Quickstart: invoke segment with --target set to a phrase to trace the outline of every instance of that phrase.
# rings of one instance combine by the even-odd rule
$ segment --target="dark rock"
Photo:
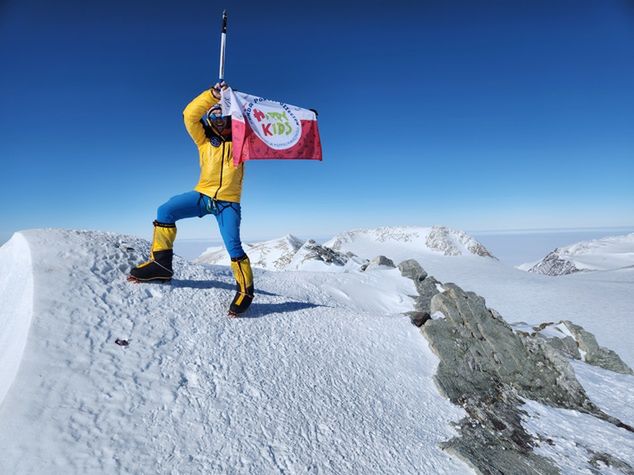
[[[390,259],[383,255],[379,255],[372,259],[366,266],[364,270],[370,270],[374,268],[381,267],[381,266],[386,267],[395,268],[394,262]]]
[[[557,249],[550,253],[536,264],[529,269],[528,272],[537,273],[553,276],[572,274],[581,271],[573,263],[560,257]]]
[[[440,284],[434,277],[428,277],[422,281],[414,281],[418,294],[415,300],[414,306],[416,310],[430,313],[431,299],[441,291],[437,288]]]
[[[634,475],[634,468],[629,464],[621,459],[609,454],[596,452],[589,450],[588,451],[593,455],[589,461],[590,465],[597,469],[597,471],[592,473],[602,473],[603,469],[602,465],[614,468],[626,475]]]
[[[411,321],[411,323],[417,327],[421,327],[423,325],[429,320],[431,319],[429,312],[417,311],[412,311],[405,314],[408,315]]]
[[[414,297],[415,301],[414,304],[416,311],[430,313],[430,305],[432,297],[440,292],[438,288],[441,284],[434,278],[429,276],[415,259],[410,259],[400,263],[398,267],[402,275],[413,280],[417,291],[417,296]]]
[[[315,240],[309,240],[301,246],[295,255],[294,260],[298,259],[302,262],[312,260],[321,261],[327,264],[341,266],[345,265],[352,256],[334,250],[328,247],[317,244]]]
[[[574,336],[579,349],[585,353],[584,359],[586,363],[619,373],[631,375],[634,373],[630,367],[619,357],[617,353],[607,348],[599,346],[595,336],[585,330],[581,327],[569,321],[562,321]]]
[[[551,338],[546,340],[549,345],[564,355],[569,358],[580,360],[581,356],[575,339],[569,336],[566,336],[562,338]]]
[[[416,304],[427,309],[409,313],[409,318],[437,313],[445,318],[426,319],[421,327],[421,331],[440,360],[435,380],[441,392],[454,403],[464,408],[468,415],[459,424],[460,435],[444,443],[443,448],[465,460],[482,474],[557,474],[560,470],[549,460],[536,454],[533,449],[537,444],[549,442],[532,437],[522,426],[522,399],[530,399],[554,407],[572,409],[594,416],[630,431],[634,429],[605,413],[589,399],[570,366],[567,354],[572,352],[572,338],[553,345],[545,338],[539,335],[540,328],[531,333],[514,332],[498,313],[486,307],[484,299],[472,292],[466,292],[453,283],[442,284],[442,293],[437,288],[441,285],[431,277],[415,280],[422,274],[413,263],[399,267],[404,275],[414,279],[417,289],[424,292],[417,297]]]
[[[413,259],[409,259],[402,262],[397,266],[403,276],[411,279],[415,281],[423,281],[428,275],[417,261]]]

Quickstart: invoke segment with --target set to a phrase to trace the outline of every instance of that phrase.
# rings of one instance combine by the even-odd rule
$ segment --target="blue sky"
[[[90,2],[11,0],[0,3],[0,161],[0,239],[27,227],[89,228],[149,236],[156,208],[173,195],[193,189],[198,177],[198,155],[182,124],[181,111],[190,99],[217,80],[220,14],[225,7],[229,13],[226,77],[229,83],[243,91],[319,110],[324,162],[259,161],[247,164],[243,196],[243,237],[248,240],[291,234],[322,237],[346,229],[384,225],[444,225],[470,230],[630,226],[634,224],[634,5],[626,0],[477,1],[251,2]],[[180,237],[218,239],[215,221],[207,218],[179,222]]]

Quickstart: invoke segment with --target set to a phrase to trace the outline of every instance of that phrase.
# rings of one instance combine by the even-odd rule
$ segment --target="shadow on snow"
[[[172,287],[182,288],[205,289],[215,289],[236,290],[236,284],[232,284],[213,280],[187,280],[189,279],[182,280],[172,279],[171,283]],[[278,296],[278,294],[273,293],[260,290],[256,288],[254,293],[257,295]]]
[[[267,316],[274,313],[284,314],[324,306],[306,302],[298,302],[292,301],[276,303],[259,303],[254,301],[246,314],[240,316],[240,318],[259,318]],[[260,292],[256,291],[256,296]]]

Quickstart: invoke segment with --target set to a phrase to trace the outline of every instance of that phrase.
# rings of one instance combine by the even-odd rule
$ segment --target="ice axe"
[[[220,53],[219,76],[219,82],[221,83],[224,79],[225,52],[226,46],[227,22],[227,13],[225,9],[223,12],[222,21],[221,36]]]

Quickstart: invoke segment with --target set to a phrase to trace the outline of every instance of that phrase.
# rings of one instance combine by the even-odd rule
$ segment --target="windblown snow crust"
[[[26,240],[21,233],[16,233],[5,245],[0,248],[0,382],[0,405],[9,390],[18,372],[19,367],[26,344],[33,311],[33,278],[30,249]]]
[[[531,272],[553,276],[570,274],[582,271],[611,270],[630,267],[634,267],[634,233],[621,236],[614,236],[588,241],[584,241],[555,249],[537,263],[523,264],[517,268]]]
[[[439,395],[433,381],[438,361],[414,326],[399,313],[411,309],[414,286],[395,269],[343,273],[255,271],[256,299],[246,318],[228,319],[225,312],[235,288],[229,268],[196,266],[176,258],[176,279],[170,284],[130,284],[124,280],[129,268],[147,255],[148,242],[107,233],[51,230],[27,232],[1,249],[3,297],[18,308],[29,299],[28,288],[17,283],[32,274],[34,303],[30,332],[19,371],[0,408],[0,473],[22,474],[97,473],[340,473],[449,474],[472,473],[464,463],[440,450],[439,443],[456,434],[451,424],[465,414]],[[9,274],[3,269],[13,259],[16,265]],[[26,261],[27,241],[33,262]],[[114,344],[117,339],[127,341],[127,347]]]

